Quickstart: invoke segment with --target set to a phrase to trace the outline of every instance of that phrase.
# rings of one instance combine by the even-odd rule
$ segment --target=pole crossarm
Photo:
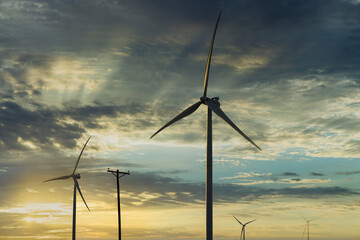
[[[125,175],[130,175],[130,171],[126,172],[122,172],[118,170],[110,170],[110,167],[109,169],[108,167],[107,172],[111,172],[114,176],[119,178],[124,176]]]

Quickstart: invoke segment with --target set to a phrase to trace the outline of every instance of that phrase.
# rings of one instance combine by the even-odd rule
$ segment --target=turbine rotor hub
[[[80,174],[76,174],[73,176],[77,179],[80,179],[81,178]]]
[[[200,100],[203,104],[207,104],[205,103],[210,100],[208,97],[203,96],[203,97],[200,98]]]

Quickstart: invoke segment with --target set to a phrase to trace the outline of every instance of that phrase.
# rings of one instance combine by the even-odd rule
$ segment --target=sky
[[[360,179],[360,110],[360,2],[355,0],[250,1],[126,0],[39,1],[1,0],[0,5],[0,239],[69,239],[71,235],[73,184],[71,179],[42,183],[47,179],[70,174],[85,142],[91,136],[77,169],[81,190],[91,211],[87,210],[79,195],[77,201],[77,239],[117,239],[116,179],[106,169],[130,171],[130,175],[120,179],[123,239],[169,240],[173,239],[196,240],[205,238],[205,193],[206,107],[202,106],[193,114],[169,127],[150,140],[150,136],[171,119],[201,97],[206,60],[212,33],[218,14],[222,10],[213,52],[208,89],[208,97],[219,96],[222,109],[263,151],[255,148],[217,116],[213,116],[214,192],[214,238],[227,240],[239,238],[241,228],[233,216],[244,222],[258,219],[247,226],[246,238],[260,240],[281,239],[285,240],[302,239],[306,219],[314,219],[310,224],[311,239],[351,240],[360,238],[360,189],[358,184]]]

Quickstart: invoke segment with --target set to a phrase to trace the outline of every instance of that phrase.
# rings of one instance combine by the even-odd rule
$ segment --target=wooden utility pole
[[[117,196],[118,214],[118,232],[119,238],[117,239],[121,240],[121,219],[120,202],[120,191],[119,178],[120,178],[126,175],[130,175],[130,172],[120,172],[118,168],[116,171],[108,169],[107,172],[110,172],[116,177],[117,181]]]

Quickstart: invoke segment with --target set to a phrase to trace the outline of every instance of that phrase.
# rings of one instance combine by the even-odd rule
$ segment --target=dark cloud
[[[155,173],[163,175],[170,174],[174,174],[185,173],[189,172],[189,170],[185,170],[175,169],[176,170],[162,171],[158,171]]]
[[[321,74],[341,72],[353,75],[354,65],[349,60],[355,58],[356,53],[349,53],[346,48],[353,45],[350,40],[356,25],[350,23],[350,29],[345,30],[340,26],[349,26],[348,23],[359,18],[359,6],[342,1],[330,1],[326,2],[320,1],[303,1],[299,2],[293,1],[271,3],[271,4],[260,1],[256,1],[256,3],[252,2],[248,5],[256,5],[258,8],[244,8],[243,11],[249,11],[249,15],[255,14],[248,20],[252,23],[239,31],[246,31],[247,34],[234,35],[235,40],[239,36],[245,36],[241,42],[240,46],[246,49],[246,47],[259,48],[277,48],[279,51],[269,64],[259,71],[253,72],[246,76],[250,78],[248,82],[256,80],[261,81],[270,81],[284,79],[315,76],[320,75],[315,71],[320,68],[326,71]],[[245,26],[239,22],[235,22],[239,25]],[[289,51],[293,54],[286,55]],[[339,55],[345,56],[339,59]],[[348,9],[349,15],[345,14]],[[336,26],[331,23],[337,22]],[[281,70],[286,68],[286,71]]]
[[[315,172],[311,172],[311,174],[309,175],[314,176],[324,176],[324,174]]]
[[[44,147],[53,146],[54,143],[58,143],[62,146],[70,148],[74,147],[77,144],[75,140],[81,137],[85,130],[76,123],[72,124],[67,123],[61,120],[58,112],[45,109],[38,109],[35,111],[28,110],[14,102],[5,101],[5,102],[0,103],[0,129],[1,143],[0,147],[3,149],[9,149],[24,150],[29,147],[24,142],[28,141],[37,146]]]
[[[285,172],[280,175],[282,176],[299,176],[297,173],[293,172]]]
[[[4,149],[11,149],[24,150],[30,148],[23,143],[28,141],[35,146],[43,148],[50,147],[57,143],[66,148],[72,148],[76,146],[76,140],[86,133],[86,129],[96,128],[100,129],[104,127],[100,119],[105,116],[114,119],[119,118],[119,130],[127,132],[134,130],[142,131],[145,128],[153,127],[155,125],[150,121],[135,117],[149,115],[149,106],[128,103],[121,106],[103,106],[99,105],[74,107],[70,106],[63,109],[53,108],[36,107],[33,109],[28,109],[15,102],[9,101],[3,101],[0,105],[0,136],[1,143],[0,147]],[[69,123],[65,120],[69,118],[77,121],[74,123]]]
[[[124,119],[129,116],[149,115],[149,107],[144,104],[137,103],[133,102],[126,102],[128,103],[123,103],[119,106],[108,106],[97,103],[93,106],[88,105],[84,106],[75,107],[66,104],[63,112],[62,110],[62,115],[70,117],[75,120],[83,123],[85,127],[90,128],[102,128],[101,123],[98,119],[104,116],[115,119],[117,118]],[[134,125],[138,127],[141,126],[152,126],[151,122],[143,121],[143,119],[133,119],[133,122],[129,121],[123,122],[119,120],[119,126],[122,126],[123,129],[134,129]]]
[[[40,72],[44,76],[48,76],[50,68],[51,69],[54,58],[50,56],[42,54],[18,53],[16,51],[8,50],[0,50],[1,54],[0,61],[0,97],[4,99],[21,99],[27,103],[38,105],[39,98],[41,95],[45,80],[40,77],[34,79],[34,75]]]
[[[50,68],[50,63],[54,60],[53,57],[52,57],[45,55],[38,55],[26,53],[25,54],[21,54],[16,56],[15,61],[22,67],[31,67],[40,68],[43,70]]]
[[[355,175],[360,174],[360,171],[345,171],[343,172],[336,172],[336,174],[341,175]]]
[[[280,189],[276,191],[275,192],[281,195],[288,196],[290,196],[302,198],[319,198],[332,196],[334,197],[339,196],[337,197],[344,196],[356,195],[359,194],[355,191],[350,189],[334,186],[336,187],[326,187],[304,188],[288,188]]]

